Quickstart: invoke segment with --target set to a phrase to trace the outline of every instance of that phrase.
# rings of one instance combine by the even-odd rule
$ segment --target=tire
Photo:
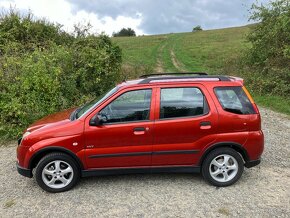
[[[240,154],[232,148],[228,148],[224,147],[225,148],[219,148],[212,151],[208,154],[203,162],[202,167],[202,174],[206,181],[215,186],[222,187],[229,186],[233,184],[238,181],[242,174],[244,169],[244,163],[242,158]]]
[[[70,156],[63,153],[50,153],[42,158],[39,162],[36,168],[36,180],[39,186],[45,191],[54,193],[67,191],[76,185],[80,178],[80,170],[78,166],[74,160]]]

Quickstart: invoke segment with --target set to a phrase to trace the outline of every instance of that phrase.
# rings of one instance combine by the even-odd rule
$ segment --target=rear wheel
[[[204,178],[210,183],[216,186],[222,187],[223,186],[228,186],[233,184],[238,181],[241,176],[243,172],[244,167],[244,163],[242,158],[238,152],[233,149],[229,148],[218,148],[209,153],[206,157],[203,163],[202,168],[202,173]]]
[[[42,158],[39,162],[36,168],[36,180],[39,186],[46,191],[51,192],[61,192],[66,191],[72,188],[78,181],[80,177],[79,169],[77,165],[73,159],[69,156],[65,154],[61,153],[51,153]]]

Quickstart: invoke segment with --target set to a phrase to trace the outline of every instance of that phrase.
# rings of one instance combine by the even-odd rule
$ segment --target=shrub
[[[256,66],[266,69],[267,68],[275,67],[282,68],[290,68],[290,0],[280,0],[271,2],[269,6],[253,4],[252,11],[250,19],[254,21],[258,22],[254,27],[251,32],[248,36],[248,40],[251,42],[252,46],[248,53],[248,61]]]
[[[130,36],[136,36],[136,34],[134,30],[130,28],[122,28],[119,32],[115,33],[113,33],[113,37],[117,37]]]
[[[29,17],[22,17],[17,13],[11,12],[0,18],[0,35],[5,37],[0,39],[0,47],[1,51],[0,58],[0,138],[13,138],[19,136],[24,129],[32,122],[48,114],[67,108],[73,107],[82,104],[103,93],[120,79],[121,55],[121,49],[113,44],[108,36],[102,35],[97,36],[88,34],[68,34],[61,31],[58,25],[51,24],[44,21],[35,20]],[[22,30],[26,33],[21,35]]]
[[[195,26],[192,31],[193,32],[202,31],[203,30],[200,25],[196,26]]]
[[[238,67],[241,72],[240,74],[245,78],[248,85],[254,92],[260,95],[273,95],[282,96],[286,98],[290,98],[290,57],[289,53],[290,49],[290,0],[279,0],[270,2],[269,5],[263,5],[253,4],[250,19],[259,22],[251,26],[251,30],[248,36],[248,40],[251,44],[239,62]]]

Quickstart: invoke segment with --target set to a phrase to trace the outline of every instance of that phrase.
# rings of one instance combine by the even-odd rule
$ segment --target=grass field
[[[153,71],[164,72],[197,71],[205,71],[213,73],[220,73],[226,62],[231,58],[233,58],[243,50],[247,45],[245,37],[249,30],[248,26],[243,27],[238,27],[223,29],[203,31],[192,33],[181,33],[161,35],[130,37],[118,37],[112,39],[123,49],[124,65],[135,66],[139,65],[144,66],[151,67]]]
[[[123,52],[123,68],[127,70],[130,77],[138,77],[141,73],[168,72],[185,72],[204,71],[210,74],[227,74],[239,76],[234,65],[231,64],[231,61],[238,57],[249,45],[246,40],[246,35],[249,33],[251,26],[244,26],[242,27],[237,27],[213,30],[194,32],[146,36],[130,37],[119,37],[113,38],[113,41],[121,47]],[[290,114],[290,99],[284,99],[278,96],[257,96],[252,89],[251,91],[259,105],[265,106],[282,113]],[[281,102],[288,103],[282,106]]]

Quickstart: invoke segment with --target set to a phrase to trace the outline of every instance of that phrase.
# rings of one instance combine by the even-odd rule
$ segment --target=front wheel
[[[216,186],[222,187],[231,185],[238,181],[241,176],[243,172],[244,167],[244,163],[242,158],[238,152],[233,149],[229,148],[218,148],[209,153],[206,157],[203,163],[202,168],[202,173],[204,178],[210,183]]]
[[[73,159],[69,156],[65,154],[61,153],[52,153],[43,157],[39,162],[36,168],[36,180],[39,186],[46,191],[51,192],[61,192],[66,191],[72,188],[78,181],[80,177],[79,169],[77,165]]]

